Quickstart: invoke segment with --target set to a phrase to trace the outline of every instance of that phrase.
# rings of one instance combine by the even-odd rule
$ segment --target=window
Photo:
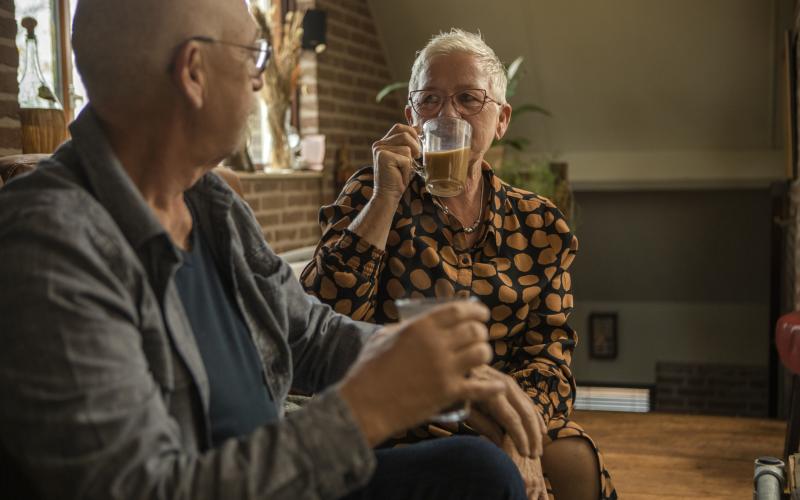
[[[259,165],[266,165],[269,161],[271,146],[271,139],[267,122],[267,104],[260,96],[258,100],[258,107],[251,119],[249,124],[250,134],[249,151],[254,164]],[[270,5],[270,0],[251,0],[250,4],[258,5],[264,12],[268,12]]]
[[[79,79],[73,69],[69,44],[69,29],[71,14],[69,0],[17,0],[15,17],[18,25],[17,46],[20,52],[19,78],[27,62],[24,58],[26,31],[20,27],[23,17],[33,17],[38,23],[36,30],[40,66],[46,82],[55,93],[62,104],[69,120],[83,107],[85,93]]]
[[[39,21],[36,31],[38,42],[40,66],[45,77],[46,82],[56,94],[64,107],[68,120],[72,120],[86,104],[86,92],[79,75],[75,69],[74,58],[69,42],[71,35],[71,23],[78,0],[16,0],[16,19],[19,29],[17,37],[17,46],[21,56],[19,72],[20,78],[24,65],[25,30],[21,28],[21,19],[30,16]],[[251,136],[250,151],[254,163],[263,165],[268,161],[271,144],[267,123],[267,107],[263,99],[258,99],[259,105],[250,121]],[[267,12],[270,5],[270,0],[249,0]]]

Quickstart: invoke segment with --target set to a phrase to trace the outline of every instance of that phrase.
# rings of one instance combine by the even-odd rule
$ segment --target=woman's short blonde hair
[[[418,90],[419,81],[422,73],[433,58],[440,55],[448,55],[454,53],[467,53],[476,57],[479,68],[489,77],[490,87],[490,97],[504,104],[507,84],[507,77],[505,68],[493,50],[485,42],[480,33],[474,33],[455,28],[451,28],[450,32],[441,32],[433,37],[424,48],[417,52],[416,58],[412,66],[409,84],[409,91]]]

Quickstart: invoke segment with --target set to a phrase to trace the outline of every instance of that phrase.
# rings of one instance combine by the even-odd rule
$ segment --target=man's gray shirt
[[[90,106],[71,126],[72,139],[33,173],[13,181],[0,192],[0,452],[15,468],[14,485],[25,483],[41,498],[331,499],[341,497],[365,484],[375,467],[375,458],[343,400],[327,387],[340,380],[375,327],[341,316],[304,293],[288,265],[271,252],[248,206],[214,174],[207,174],[186,193],[197,208],[196,230],[202,231],[221,265],[221,277],[232,290],[259,352],[271,394],[281,406],[290,388],[322,393],[302,409],[245,437],[210,449],[208,381],[199,352],[172,278],[182,259],[112,151]]]

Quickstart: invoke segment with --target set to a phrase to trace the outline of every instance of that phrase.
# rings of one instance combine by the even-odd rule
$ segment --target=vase
[[[67,138],[67,130],[64,112],[59,109],[32,109],[20,108],[20,115],[22,146],[22,153],[27,154],[42,153],[40,154],[52,154]]]
[[[267,119],[271,140],[271,145],[269,167],[276,169],[283,169],[290,168],[291,164],[291,159],[287,127],[287,114],[289,111],[289,104],[288,100],[285,101],[277,100],[270,103],[267,109]]]

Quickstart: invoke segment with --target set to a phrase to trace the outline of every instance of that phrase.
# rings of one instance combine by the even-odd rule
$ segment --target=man
[[[541,427],[526,424],[508,384],[501,379],[463,376],[492,357],[486,341],[486,308],[469,304],[448,305],[420,319],[381,329],[349,320],[305,295],[286,264],[270,251],[250,210],[209,170],[237,146],[260,81],[267,52],[242,0],[80,0],[73,29],[76,60],[92,103],[71,126],[72,139],[34,172],[5,186],[0,196],[0,450],[4,498],[253,498],[292,499],[443,498],[518,499],[526,493],[512,462],[492,444],[472,437],[398,450],[373,451],[372,447],[458,400],[469,399],[485,405],[515,441],[521,456],[541,454]],[[290,386],[319,394],[303,409],[285,417],[281,408]]]

